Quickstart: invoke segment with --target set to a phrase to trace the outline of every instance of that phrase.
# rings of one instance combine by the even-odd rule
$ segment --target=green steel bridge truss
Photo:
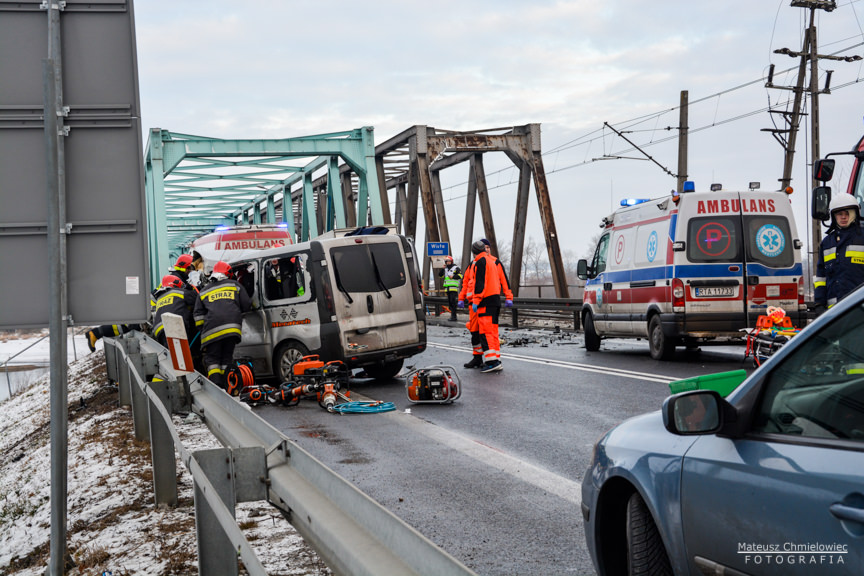
[[[374,133],[371,126],[343,132],[274,140],[229,140],[180,134],[156,128],[150,130],[144,163],[151,278],[155,285],[177,255],[185,251],[195,238],[222,225],[275,223],[284,223],[297,241],[305,241],[331,229],[353,224],[354,214],[361,215],[357,220],[375,225],[385,223],[375,159]],[[327,183],[327,207],[317,206],[313,177],[314,173],[323,174]],[[350,185],[357,193],[345,194],[340,185],[344,188],[344,166],[353,174]],[[326,216],[318,218],[318,210],[326,210]]]

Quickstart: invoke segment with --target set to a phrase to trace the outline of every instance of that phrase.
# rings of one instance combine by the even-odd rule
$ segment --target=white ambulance
[[[256,251],[289,246],[294,243],[286,224],[263,224],[261,225],[230,226],[221,226],[211,233],[202,236],[194,240],[190,248],[190,253],[195,257],[200,256],[204,267],[198,271],[208,276],[212,271],[213,265],[220,260],[226,262]]]
[[[581,315],[587,350],[598,351],[601,339],[609,337],[647,338],[652,358],[670,360],[677,345],[690,347],[743,339],[742,329],[754,327],[759,315],[764,315],[769,307],[781,307],[795,326],[801,326],[806,317],[801,247],[789,198],[784,192],[726,191],[696,192],[692,182],[686,182],[682,193],[651,200],[622,201],[623,207],[602,220],[603,232],[591,261],[579,260],[577,275],[586,282]]]

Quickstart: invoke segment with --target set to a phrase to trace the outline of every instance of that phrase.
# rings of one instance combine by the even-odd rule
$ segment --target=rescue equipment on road
[[[745,359],[753,355],[754,366],[758,366],[778,350],[801,330],[794,327],[790,319],[782,308],[774,307],[766,308],[766,314],[758,317],[756,327],[751,330],[743,329],[746,334],[746,340]]]
[[[315,399],[321,407],[331,413],[374,413],[395,410],[395,404],[376,401],[351,402],[349,390],[351,371],[343,361],[323,362],[318,355],[306,355],[292,366],[293,380],[284,382],[278,387],[252,384],[239,389],[240,400],[253,406],[265,404],[288,406],[297,406],[302,399]],[[243,363],[237,370],[238,377],[232,379],[229,375],[229,390],[232,390],[231,382],[247,382],[246,377],[251,378],[251,368]]]
[[[461,396],[461,382],[454,366],[437,365],[415,370],[406,374],[406,389],[409,400],[413,403],[428,403],[447,404],[451,403]]]

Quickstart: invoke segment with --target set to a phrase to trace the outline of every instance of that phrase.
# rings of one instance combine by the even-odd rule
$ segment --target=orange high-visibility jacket
[[[482,253],[473,262],[474,273],[472,303],[484,306],[501,306],[500,296],[502,291],[506,299],[512,300],[513,296],[507,276],[499,260],[490,254]]]

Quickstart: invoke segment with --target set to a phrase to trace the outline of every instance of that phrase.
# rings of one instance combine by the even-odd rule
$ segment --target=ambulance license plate
[[[728,286],[730,287],[695,287],[695,295],[698,297],[723,297],[734,296],[734,287]]]

